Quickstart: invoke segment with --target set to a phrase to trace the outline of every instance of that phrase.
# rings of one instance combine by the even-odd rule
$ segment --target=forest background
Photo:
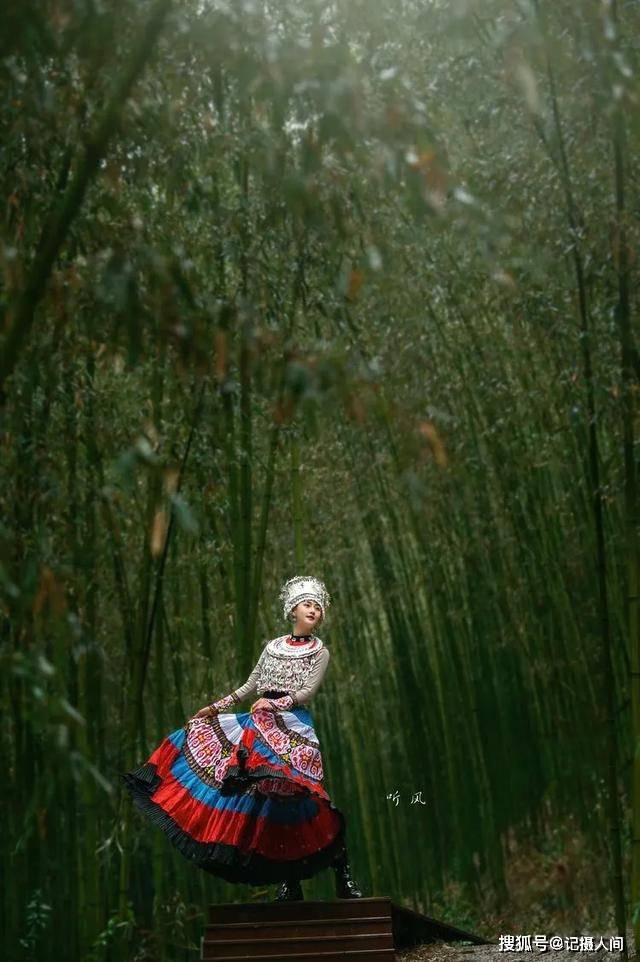
[[[193,868],[132,807],[118,780],[201,706],[244,682],[264,639],[284,631],[276,595],[283,580],[299,572],[322,576],[334,598],[322,635],[334,658],[314,708],[335,803],[346,813],[353,869],[364,889],[483,933],[613,930],[638,916],[638,715],[637,335],[632,305],[637,277],[640,5],[598,0],[367,0],[180,0],[25,0],[5,4],[0,15],[2,262],[0,530],[2,760],[2,958],[20,960],[193,960],[209,901],[272,897],[272,892],[228,885]],[[308,898],[333,896],[326,872],[304,885]]]

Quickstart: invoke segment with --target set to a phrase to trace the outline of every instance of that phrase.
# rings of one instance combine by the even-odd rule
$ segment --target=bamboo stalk
[[[583,262],[579,241],[578,220],[564,135],[562,128],[554,71],[547,51],[545,59],[560,168],[565,198],[565,214],[573,242],[571,255],[574,267],[579,310],[580,338],[585,385],[588,432],[588,473],[596,539],[596,563],[601,636],[600,659],[600,681],[604,711],[605,742],[602,753],[607,779],[606,799],[610,848],[612,892],[618,931],[623,937],[626,933],[624,890],[622,876],[621,831],[618,792],[618,777],[617,740],[615,726],[615,707],[610,679],[613,673],[607,579],[607,556],[605,543],[602,495],[600,476],[600,459],[591,346],[591,329]],[[535,7],[547,44],[548,28],[539,1],[535,0]]]
[[[83,156],[59,203],[55,208],[43,228],[38,249],[24,288],[10,309],[8,329],[0,356],[0,407],[7,403],[6,382],[14,368],[34,321],[36,308],[44,293],[54,265],[66,239],[70,228],[82,205],[88,186],[95,175],[118,126],[121,111],[134,85],[152,54],[154,46],[172,5],[172,0],[157,0],[146,23],[132,50],[127,63],[114,88],[113,92],[85,146]]]
[[[635,383],[633,359],[635,350],[631,326],[630,272],[625,185],[627,142],[626,120],[622,104],[614,99],[612,126],[615,196],[615,221],[616,227],[614,257],[618,284],[616,314],[619,328],[620,346],[621,411],[623,434],[625,532],[626,546],[626,596],[624,608],[626,617],[630,655],[629,687],[631,696],[633,753],[631,815],[631,877],[630,881],[631,917],[636,947],[640,944],[640,753],[636,750],[640,737],[640,614],[638,604],[640,592],[640,513],[635,453]],[[622,864],[616,863],[616,888],[622,895],[622,905],[616,905],[616,920],[619,934],[624,937],[624,954],[627,955],[627,946],[623,896]],[[619,38],[621,27],[617,0],[611,0],[611,15]],[[609,745],[615,739],[615,721],[611,705]],[[608,778],[617,784],[617,773],[614,767]],[[604,660],[603,669],[611,670],[610,657]],[[617,808],[611,804],[611,816],[617,819]],[[619,844],[617,836],[612,833],[612,842]]]

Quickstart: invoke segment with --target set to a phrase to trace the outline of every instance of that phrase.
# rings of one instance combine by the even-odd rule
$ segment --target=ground
[[[604,959],[608,962],[619,962],[623,957],[621,953],[600,950],[596,952],[582,952],[565,950],[542,953],[536,950],[529,952],[509,952],[501,951],[498,944],[472,946],[450,943],[437,942],[396,954],[396,962],[476,962],[528,962],[543,954],[549,962],[574,962],[578,958]],[[628,929],[627,942],[630,960],[634,949],[632,930]],[[599,940],[601,935],[606,942],[615,932],[595,933],[584,932],[580,934],[595,934]]]

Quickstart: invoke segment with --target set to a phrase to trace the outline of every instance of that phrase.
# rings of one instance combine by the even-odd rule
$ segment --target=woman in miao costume
[[[313,577],[294,577],[281,590],[284,617],[292,621],[292,632],[269,641],[244,686],[203,708],[181,728],[168,735],[143,766],[122,776],[137,806],[159,825],[178,849],[199,867],[226,880],[258,885],[280,881],[277,900],[302,900],[301,880],[329,866],[334,869],[338,898],[359,898],[363,896],[350,873],[345,844],[345,817],[332,803],[323,783],[322,755],[311,715],[306,706],[322,682],[329,660],[329,651],[313,631],[322,621],[330,600],[324,584]],[[257,695],[249,712],[232,713],[231,709],[246,697]]]

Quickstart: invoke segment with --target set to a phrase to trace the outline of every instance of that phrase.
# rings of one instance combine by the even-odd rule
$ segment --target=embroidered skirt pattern
[[[323,784],[323,768],[320,747],[309,711],[301,706],[291,710],[228,714],[190,720],[185,726],[169,734],[141,767],[122,776],[137,806],[159,825],[179,850],[202,869],[227,880],[257,885],[288,880],[308,878],[329,865],[344,841],[345,817],[332,803]]]

